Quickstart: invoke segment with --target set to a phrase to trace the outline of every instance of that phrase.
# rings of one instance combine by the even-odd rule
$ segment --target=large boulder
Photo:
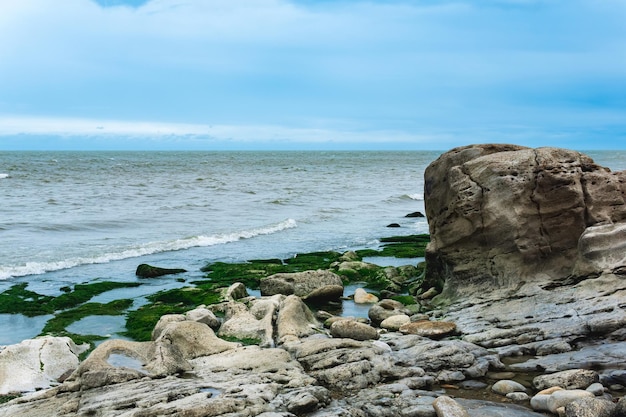
[[[34,339],[25,340],[18,344],[8,346],[0,351],[0,395],[11,393],[33,391],[49,387],[57,384],[63,375],[76,369],[79,364],[78,356],[87,349],[87,346],[77,346],[69,337],[43,337]]]
[[[558,281],[573,275],[584,276],[618,268],[625,263],[624,247],[626,228],[626,171],[613,173],[609,169],[596,165],[591,158],[578,152],[555,148],[532,149],[513,145],[474,145],[454,149],[442,155],[427,167],[425,174],[425,205],[431,237],[426,253],[427,267],[427,286],[445,287],[447,294],[479,292],[488,287],[514,288],[522,281]]]
[[[293,273],[280,273],[269,276],[261,280],[260,285],[261,295],[266,296],[279,294],[288,295],[295,295],[305,299],[339,299],[343,294],[343,284],[340,276],[328,270],[310,270],[306,271]]]

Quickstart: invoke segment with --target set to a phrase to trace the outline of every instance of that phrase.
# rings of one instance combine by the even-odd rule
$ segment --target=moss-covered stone
[[[175,269],[158,267],[146,264],[140,264],[136,270],[136,275],[143,278],[154,278],[166,275],[188,272],[184,269],[176,268]]]

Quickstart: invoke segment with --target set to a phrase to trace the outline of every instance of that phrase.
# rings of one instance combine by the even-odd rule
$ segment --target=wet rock
[[[506,393],[506,398],[511,400],[513,401],[520,402],[527,401],[530,399],[529,395],[524,392],[511,392],[507,394]]]
[[[400,332],[404,334],[409,334],[433,338],[441,338],[454,333],[456,329],[456,324],[451,322],[437,321],[420,321],[416,322],[412,322],[402,325],[399,329]]]
[[[380,300],[375,295],[368,293],[363,289],[358,287],[355,291],[354,296],[354,302],[357,304],[373,304],[378,302]]]
[[[411,322],[411,318],[407,315],[398,315],[389,317],[381,322],[380,325],[381,328],[386,329],[390,331],[397,331],[404,325]]]
[[[605,390],[603,385],[599,383],[594,383],[592,384],[585,389],[590,392],[596,396],[601,396],[604,394]]]
[[[371,307],[368,312],[368,316],[374,325],[378,325],[384,320],[392,316],[399,315],[403,315],[410,314],[410,311],[407,310],[403,304],[397,301],[389,299],[383,299]]]
[[[599,398],[584,398],[577,400],[570,403],[565,406],[565,417],[613,417],[617,406],[610,401]]]
[[[47,336],[39,338],[26,340],[16,344],[4,347],[0,352],[0,395],[5,395],[9,393],[33,391],[56,385],[58,379],[69,371],[75,370],[79,364],[78,356],[87,349],[87,346],[77,346],[69,337],[54,337]]]
[[[224,292],[223,297],[226,301],[235,301],[249,296],[245,285],[239,282],[235,282],[228,287]]]
[[[295,341],[300,338],[314,334],[321,331],[321,325],[307,306],[300,298],[294,295],[286,296],[281,302],[277,318],[276,326],[278,339],[281,344],[289,341]]]
[[[538,376],[533,379],[533,384],[536,389],[540,390],[554,386],[558,386],[567,389],[584,389],[599,380],[597,372],[591,370],[581,369],[574,369],[551,374]]]
[[[525,394],[526,389],[523,385],[515,381],[509,380],[500,380],[495,383],[492,387],[492,391],[498,394],[506,396],[507,394],[517,392],[524,392]]]
[[[558,408],[565,407],[570,403],[579,400],[583,398],[595,398],[593,394],[587,391],[583,390],[575,389],[577,390],[558,390],[548,396],[547,402],[548,412],[556,413]]]
[[[222,337],[226,337],[242,341],[246,340],[250,343],[256,343],[266,347],[272,346],[274,337],[274,326],[273,317],[278,308],[279,300],[274,298],[266,298],[261,300],[255,300],[250,308],[245,304],[237,302],[230,302],[225,305],[226,315],[225,320],[218,331],[218,335]]]
[[[193,310],[191,310],[185,313],[185,319],[187,320],[199,322],[207,325],[213,329],[214,331],[219,329],[221,322],[215,315],[213,312],[204,307],[200,307]],[[181,320],[175,320],[173,321],[183,321]]]
[[[470,416],[466,409],[460,405],[457,401],[447,396],[440,396],[433,401],[433,407],[436,411],[437,417],[470,417]]]
[[[165,327],[155,343],[158,345],[169,345],[180,352],[185,359],[193,359],[198,357],[216,354],[228,350],[236,348],[240,344],[225,341],[215,335],[212,329],[208,326],[202,323],[191,321],[184,321],[180,322],[172,322]]]
[[[136,275],[143,278],[154,278],[166,275],[183,273],[184,272],[188,272],[184,269],[176,269],[164,268],[153,266],[146,264],[140,264],[136,270]]]
[[[347,338],[360,341],[371,340],[375,340],[379,338],[377,330],[371,326],[366,324],[351,320],[340,320],[333,323],[330,328],[332,336],[338,338]]]
[[[405,217],[410,218],[420,218],[425,217],[424,214],[418,211],[419,212],[413,212],[406,215]]]
[[[261,294],[265,296],[278,294],[289,295],[293,294],[303,298],[314,296],[326,299],[339,299],[343,294],[343,284],[340,276],[328,270],[318,270],[293,273],[281,273],[272,275],[261,280],[260,284]]]
[[[151,335],[151,340],[156,340],[161,334],[164,328],[169,324],[175,322],[180,322],[185,321],[189,318],[182,314],[168,314],[162,316],[157,323],[154,328]]]

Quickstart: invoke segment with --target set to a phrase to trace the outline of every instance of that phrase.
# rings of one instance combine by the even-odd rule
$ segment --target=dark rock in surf
[[[410,213],[405,216],[407,218],[422,218],[426,216],[422,213],[418,211],[416,212]]]
[[[385,227],[392,228],[399,228],[401,227],[400,224],[396,223],[393,223],[389,224]]]
[[[162,268],[153,266],[146,264],[140,264],[136,270],[136,275],[143,278],[153,278],[162,276],[167,275],[188,272],[184,269],[174,269]]]

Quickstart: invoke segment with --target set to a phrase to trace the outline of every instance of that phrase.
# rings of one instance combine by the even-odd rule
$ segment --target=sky
[[[0,0],[0,150],[84,150],[101,149],[252,150],[267,149],[442,150],[474,143],[511,143],[533,147],[552,146],[576,149],[626,149],[626,0],[67,0]]]

